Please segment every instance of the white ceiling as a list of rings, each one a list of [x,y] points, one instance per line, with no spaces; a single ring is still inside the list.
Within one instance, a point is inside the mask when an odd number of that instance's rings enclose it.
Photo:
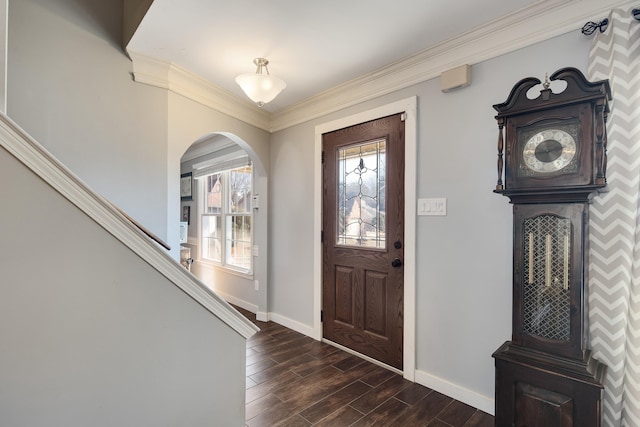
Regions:
[[[323,0],[261,0],[155,0],[128,46],[129,50],[170,62],[190,71],[239,97],[246,98],[235,82],[236,75],[256,71],[252,62],[255,57],[265,57],[270,61],[269,72],[287,82],[287,88],[273,101],[264,107],[267,111],[276,112],[370,72],[401,60],[459,35],[478,28],[531,5],[548,3],[550,7],[565,3],[576,3],[576,0]]]

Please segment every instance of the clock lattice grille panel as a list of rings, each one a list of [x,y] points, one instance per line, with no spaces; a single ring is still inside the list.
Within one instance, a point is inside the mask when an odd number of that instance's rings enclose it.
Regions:
[[[571,233],[571,219],[548,215],[542,215],[537,217],[525,219],[524,224],[524,235],[523,286],[523,328],[526,333],[554,340],[570,341],[570,289],[569,284],[571,265],[570,249]]]

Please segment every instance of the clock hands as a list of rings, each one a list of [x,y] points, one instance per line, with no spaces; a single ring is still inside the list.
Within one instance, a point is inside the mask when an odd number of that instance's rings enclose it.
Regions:
[[[542,162],[548,163],[556,160],[562,153],[563,147],[559,141],[553,140],[545,140],[537,146],[535,150],[535,154],[536,158]]]

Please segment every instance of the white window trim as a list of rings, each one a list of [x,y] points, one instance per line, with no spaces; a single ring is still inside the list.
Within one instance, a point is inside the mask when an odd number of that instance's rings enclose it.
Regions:
[[[221,261],[216,261],[203,257],[204,248],[203,241],[203,234],[202,219],[206,214],[204,213],[205,205],[205,193],[206,177],[216,173],[227,172],[233,169],[248,165],[246,162],[242,165],[238,165],[234,164],[232,168],[221,170],[213,170],[206,174],[202,173],[194,174],[196,178],[197,204],[197,237],[198,243],[197,262],[207,266],[222,269],[229,273],[252,280],[254,271],[254,264],[253,249],[255,236],[254,223],[254,213],[251,207],[249,214],[251,225],[251,241],[252,255],[250,258],[250,268],[247,270],[225,263],[226,253],[226,217],[229,213],[228,198],[223,194],[223,212],[222,214],[223,242],[221,242],[222,252]],[[251,187],[252,195],[255,190],[255,172],[252,165],[251,176]],[[222,192],[227,192],[229,179],[224,180],[225,186]]]

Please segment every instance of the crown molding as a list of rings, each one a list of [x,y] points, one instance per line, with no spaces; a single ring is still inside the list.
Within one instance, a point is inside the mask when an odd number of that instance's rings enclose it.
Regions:
[[[275,132],[408,87],[437,77],[444,71],[465,64],[472,65],[581,28],[586,21],[604,18],[612,8],[635,4],[628,0],[540,0],[527,7],[492,21],[487,24],[435,45],[418,53],[306,99],[296,104],[271,114],[190,72],[171,63],[133,52],[129,53],[134,63],[134,77],[136,81],[168,89],[243,121],[270,132]]]
[[[543,0],[487,24],[433,46],[414,55],[355,79],[272,114],[272,132],[288,128],[292,126],[408,87],[437,77],[444,71],[465,64],[472,65],[581,28],[586,20],[596,20],[607,15],[611,8],[634,3],[627,0]]]
[[[271,131],[271,116],[269,112],[256,106],[252,103],[236,96],[194,73],[171,62],[129,50],[128,54],[133,63],[133,75],[136,82],[163,88],[190,99],[211,108],[264,130]]]

